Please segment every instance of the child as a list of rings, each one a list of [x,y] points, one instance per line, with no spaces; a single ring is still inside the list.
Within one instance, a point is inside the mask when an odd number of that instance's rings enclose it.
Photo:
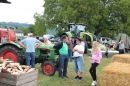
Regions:
[[[110,45],[106,44],[106,50],[105,54],[108,59],[108,54],[109,46]]]

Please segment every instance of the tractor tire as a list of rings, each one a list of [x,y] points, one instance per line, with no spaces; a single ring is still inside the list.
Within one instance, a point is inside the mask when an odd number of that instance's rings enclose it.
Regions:
[[[15,62],[17,62],[21,64],[23,63],[23,59],[22,54],[20,49],[16,48],[17,47],[10,45],[9,45],[2,47],[0,50],[0,55],[1,57],[2,55],[3,59],[7,59],[12,60]]]
[[[55,74],[56,68],[54,63],[50,61],[45,61],[42,66],[42,70],[43,74],[50,76],[53,76]]]

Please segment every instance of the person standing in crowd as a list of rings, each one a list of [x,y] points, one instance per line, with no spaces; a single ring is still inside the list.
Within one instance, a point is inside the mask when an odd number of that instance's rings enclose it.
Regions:
[[[26,49],[26,65],[29,66],[30,66],[30,59],[31,61],[32,68],[36,67],[35,66],[35,49],[43,43],[41,42],[35,38],[34,39],[33,34],[28,34],[29,37],[26,38],[19,42],[19,43],[22,47]],[[37,43],[39,44],[36,44]]]
[[[72,61],[72,52],[73,46],[71,38],[68,39],[70,40],[66,43],[68,43],[68,47],[69,49],[68,50],[68,55],[71,63]]]
[[[119,54],[124,54],[125,50],[124,41],[122,39],[119,43]]]
[[[61,38],[62,41],[57,43],[58,44],[55,44],[53,48],[59,52],[59,63],[60,61],[59,68],[59,78],[67,77],[68,78],[67,74],[68,60],[69,59],[68,54],[68,47],[67,42],[69,41],[67,36],[65,35],[64,34]]]
[[[1,42],[2,44],[7,42],[7,40],[5,36],[5,35],[1,38]]]
[[[91,54],[93,55],[89,56],[91,64],[90,70],[89,71],[92,77],[93,81],[91,85],[94,86],[97,84],[96,72],[96,68],[99,64],[102,57],[101,49],[97,46],[99,46],[99,43],[96,41],[94,41],[92,45],[92,50]]]
[[[45,39],[43,39],[45,44],[50,45],[51,45],[51,43],[48,39],[48,38],[44,36],[43,38]]]
[[[84,70],[83,63],[83,57],[82,59],[84,51],[84,46],[80,43],[83,41],[79,38],[76,38],[76,44],[77,44],[73,49],[74,54],[73,52],[74,58],[74,69],[76,73],[76,75],[75,79],[82,80],[82,75]],[[79,73],[78,74],[78,72],[79,72]]]
[[[109,46],[110,45],[106,44],[106,50],[105,48],[106,52],[105,50],[105,55],[108,59],[108,56]]]

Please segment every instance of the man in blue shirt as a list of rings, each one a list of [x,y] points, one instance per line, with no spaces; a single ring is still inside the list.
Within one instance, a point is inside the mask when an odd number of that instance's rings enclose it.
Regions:
[[[30,59],[31,61],[32,68],[36,67],[35,66],[35,49],[43,43],[41,42],[35,38],[34,39],[32,34],[30,34],[29,37],[26,38],[19,42],[19,43],[22,47],[26,49],[26,65],[29,66],[30,66]],[[36,44],[37,43],[39,44]]]

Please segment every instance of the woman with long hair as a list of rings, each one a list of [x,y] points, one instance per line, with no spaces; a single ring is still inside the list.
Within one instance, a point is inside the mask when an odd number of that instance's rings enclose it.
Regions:
[[[92,45],[92,49],[91,54],[93,55],[89,56],[91,64],[91,66],[89,71],[92,77],[93,81],[91,85],[93,86],[97,84],[96,72],[96,68],[99,64],[102,57],[101,49],[99,47],[99,43],[96,41],[94,41]]]

